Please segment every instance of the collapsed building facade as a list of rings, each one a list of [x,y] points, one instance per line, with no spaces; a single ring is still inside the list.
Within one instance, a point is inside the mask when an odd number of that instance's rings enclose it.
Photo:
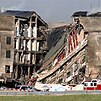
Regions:
[[[101,72],[101,53],[100,49],[101,37],[101,26],[100,22],[101,18],[101,14],[100,12],[92,14],[87,13],[89,12],[83,11],[85,12],[79,11],[81,12],[75,12],[72,17],[73,17],[73,23],[67,26],[53,29],[50,35],[49,36],[50,44],[51,47],[49,51],[46,55],[44,61],[43,67],[41,71],[41,72],[38,73],[38,77],[37,81],[39,81],[43,83],[55,83],[74,84],[78,84],[83,82],[87,79],[99,78],[100,80]]]
[[[84,80],[85,70],[85,48],[87,45],[87,41],[83,26],[81,25],[79,21],[78,21],[69,25],[60,27],[53,29],[52,30],[52,31],[48,38],[49,42],[47,43],[50,45],[47,45],[52,47],[46,55],[44,61],[43,67],[40,73],[38,73],[38,77],[37,81],[40,81],[44,83],[67,83],[65,84],[71,83],[75,83],[82,82]],[[53,43],[48,43],[51,42]]]
[[[39,15],[36,12],[32,11],[16,11],[8,10],[0,14],[0,76],[2,76],[5,78],[10,78],[19,79],[22,77],[23,77],[28,80],[32,74],[32,73],[36,71],[40,68],[42,64],[42,60],[46,53],[47,49],[47,34],[45,31],[48,27],[47,23],[43,21]]]
[[[37,80],[43,83],[54,83],[75,84],[82,83],[85,79],[100,78],[101,68],[100,70],[101,64],[100,42],[101,36],[101,30],[100,26],[101,14],[100,12],[93,14],[88,14],[88,12],[75,12],[72,17],[73,17],[73,21],[71,24],[54,27],[53,26],[50,30],[48,27],[47,23],[44,22],[39,15],[32,11],[7,11],[0,14],[0,57],[0,76],[7,78],[19,79],[19,80],[23,79],[28,81],[28,79],[31,77],[29,81],[30,85],[31,84]],[[32,78],[31,76],[32,74],[33,74]]]

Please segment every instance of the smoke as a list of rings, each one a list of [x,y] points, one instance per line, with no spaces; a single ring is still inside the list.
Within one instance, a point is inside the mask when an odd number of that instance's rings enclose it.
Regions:
[[[0,0],[0,7],[4,10],[8,10],[6,9],[13,10],[29,10],[34,11],[39,14],[42,18],[43,19],[47,22],[69,22],[73,13],[80,10],[82,11],[83,10],[87,10],[85,11],[91,10],[91,6],[90,8],[91,2],[93,6],[97,6],[94,4],[96,4],[95,2],[97,1],[93,0]],[[97,10],[98,9],[94,10],[96,9],[92,10],[93,12]]]
[[[49,22],[52,22],[57,21],[55,22],[59,21],[57,22],[63,21],[67,21],[67,17],[69,10],[66,6],[67,6],[67,0],[8,0],[10,1],[6,0],[2,0],[4,1],[0,1],[0,6],[2,10],[2,11],[9,10],[7,9],[12,10],[29,10],[37,12],[42,18]]]
[[[25,2],[23,1],[25,0],[8,0],[10,1],[6,0],[2,0],[1,2],[0,0],[0,7],[1,11],[10,10],[21,10],[23,7]]]
[[[91,8],[93,9],[89,10],[88,15],[93,13],[100,12],[101,12],[101,7],[97,8]]]
[[[101,5],[100,7],[101,3],[101,0],[96,0],[96,2],[94,1],[95,2],[90,2],[90,8],[88,14],[88,15],[93,13],[100,12],[101,12]]]

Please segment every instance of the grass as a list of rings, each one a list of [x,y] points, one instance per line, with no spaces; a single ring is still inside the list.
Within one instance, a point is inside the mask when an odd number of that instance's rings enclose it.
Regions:
[[[31,96],[33,95],[29,96],[0,96],[0,101],[101,101],[101,95],[100,94],[98,95],[57,95],[59,96],[46,95],[42,96],[44,95],[41,96],[37,95],[33,96],[35,95]]]

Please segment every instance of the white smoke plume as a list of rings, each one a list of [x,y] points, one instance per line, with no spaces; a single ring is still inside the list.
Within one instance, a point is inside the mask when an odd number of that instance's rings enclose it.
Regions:
[[[92,5],[92,9],[93,7],[98,5],[97,0],[0,0],[0,8],[3,10],[29,10],[36,11],[45,21],[52,22],[68,22],[71,18],[72,14],[77,11],[83,11],[81,10],[85,11],[83,10],[89,11],[91,10],[91,6],[90,8],[91,2],[93,6]],[[93,12],[97,10],[92,10]]]

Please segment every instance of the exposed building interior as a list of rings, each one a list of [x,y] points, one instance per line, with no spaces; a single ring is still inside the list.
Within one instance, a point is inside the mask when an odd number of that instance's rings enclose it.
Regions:
[[[80,12],[75,12],[72,16],[73,22],[70,24],[66,26],[62,27],[52,28],[48,37],[48,40],[53,40],[48,42],[48,46],[51,47],[49,51],[46,55],[44,61],[42,69],[36,74],[35,73],[32,78],[33,80],[34,76],[38,77],[36,78],[38,82],[47,83],[51,83],[56,84],[60,83],[61,84],[80,84],[84,82],[85,80],[96,79],[101,79],[101,75],[100,73],[101,69],[100,68],[101,64],[100,63],[101,59],[100,47],[101,27],[100,21],[101,19],[101,13],[99,12],[92,14],[88,14],[88,12],[86,11],[78,11]]]
[[[78,22],[71,24],[67,26],[55,29],[55,32],[53,29],[54,37],[57,33],[58,31],[59,38],[55,39],[54,44],[53,43],[52,47],[46,55],[44,61],[43,67],[43,71],[40,73],[39,74],[39,78],[37,80],[42,82],[45,83],[67,83],[65,84],[72,83],[76,83],[80,82],[80,80],[75,80],[78,79],[82,79],[81,81],[83,81],[84,80],[83,76],[85,72],[85,46],[87,45],[87,41],[85,36],[84,35],[83,26]],[[52,33],[51,35],[48,37],[52,37]],[[60,32],[60,36],[59,34]]]
[[[31,85],[35,84],[36,81],[49,84],[51,83],[56,84],[80,84],[82,83],[86,80],[84,79],[101,78],[101,68],[100,70],[101,64],[101,55],[100,51],[101,51],[100,45],[101,41],[100,42],[101,36],[101,23],[100,25],[101,17],[101,13],[99,12],[92,14],[88,14],[88,12],[86,11],[82,11],[76,12],[72,15],[72,19],[73,21],[69,24],[60,23],[58,26],[58,24],[54,24],[49,27],[48,25],[36,12],[32,11],[16,11],[8,10],[0,14],[0,24],[1,22],[0,29],[0,57],[1,55],[0,62],[0,78],[1,82],[3,79],[7,81],[14,80],[19,82],[22,84],[27,84]]]
[[[11,65],[10,65],[5,62],[3,65],[5,65],[5,68],[7,68],[6,73],[4,70],[3,75],[4,73],[6,78],[10,78],[19,79],[19,80],[23,78],[28,81],[29,78],[31,77],[32,73],[37,71],[41,67],[43,58],[45,55],[47,51],[47,33],[45,31],[48,27],[47,23],[42,20],[40,16],[33,11],[16,11],[8,10],[0,14],[1,18],[5,21],[8,20],[9,22],[8,26],[11,23],[13,27],[12,28],[11,30],[13,34],[10,34],[9,29],[11,28],[5,29],[1,29],[6,32],[8,37],[7,38],[8,45],[9,49],[7,52],[8,52],[8,58],[5,57],[3,61],[7,61],[11,62]],[[12,18],[12,20],[7,19],[7,17]],[[3,19],[3,17],[6,17],[6,20],[5,18]],[[1,45],[3,44],[1,41]],[[13,47],[9,47],[11,45]],[[3,50],[4,52],[6,49]],[[3,24],[2,21],[1,23]],[[2,34],[1,37],[2,39]],[[1,49],[2,51],[2,47]],[[11,58],[12,56],[12,60]],[[2,68],[1,66],[0,68]]]

